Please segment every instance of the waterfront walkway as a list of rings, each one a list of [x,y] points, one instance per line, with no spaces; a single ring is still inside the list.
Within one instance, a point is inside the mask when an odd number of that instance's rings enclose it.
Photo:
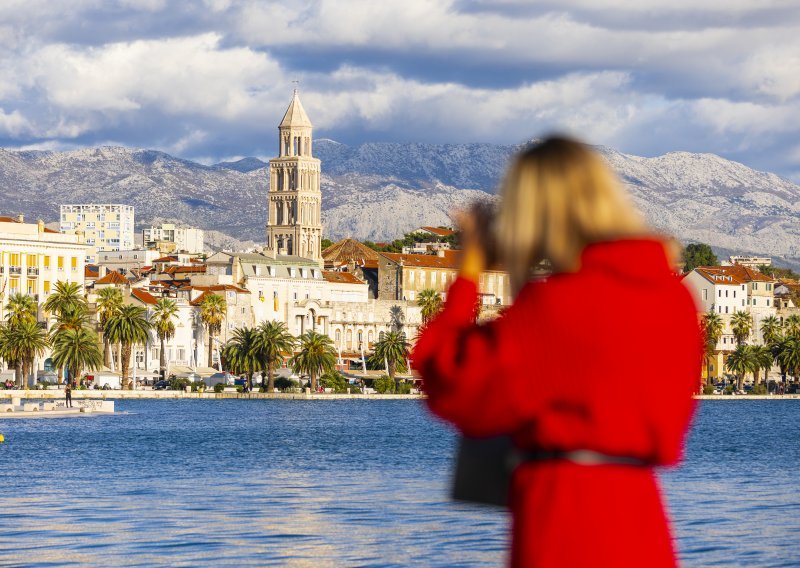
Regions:
[[[254,392],[248,393],[207,391],[202,393],[173,390],[155,390],[146,389],[129,391],[115,390],[72,390],[72,400],[87,399],[112,400],[117,399],[267,399],[290,400],[412,400],[425,398],[423,394],[341,394],[300,392],[286,393],[268,393]],[[5,399],[20,398],[42,400],[64,400],[64,390],[51,390],[0,390],[0,404]]]

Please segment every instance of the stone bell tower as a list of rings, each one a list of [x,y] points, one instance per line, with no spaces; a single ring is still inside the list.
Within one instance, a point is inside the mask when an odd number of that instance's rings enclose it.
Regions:
[[[268,200],[268,217],[266,231],[266,251],[273,255],[296,255],[322,263],[321,254],[322,225],[321,218],[320,160],[312,157],[312,125],[300,101],[296,88],[291,102],[279,126],[279,156],[270,160]]]

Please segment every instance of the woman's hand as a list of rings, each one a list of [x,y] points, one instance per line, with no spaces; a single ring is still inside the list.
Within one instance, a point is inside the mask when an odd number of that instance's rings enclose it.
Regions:
[[[460,232],[460,239],[462,251],[461,264],[459,272],[459,276],[477,283],[486,266],[486,256],[484,252],[484,244],[480,242],[482,232],[478,225],[479,220],[473,209],[455,211],[452,216]]]

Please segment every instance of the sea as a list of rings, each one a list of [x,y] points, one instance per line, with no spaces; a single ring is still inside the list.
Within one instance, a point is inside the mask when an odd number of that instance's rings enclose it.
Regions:
[[[51,419],[2,419],[0,429],[6,440],[0,446],[0,566],[494,566],[506,563],[510,520],[502,510],[450,501],[448,495],[455,440],[454,431],[430,415],[422,401],[388,400],[281,401],[280,400],[117,400],[117,414]],[[681,467],[660,472],[683,566],[800,566],[800,400],[726,400],[700,402]]]

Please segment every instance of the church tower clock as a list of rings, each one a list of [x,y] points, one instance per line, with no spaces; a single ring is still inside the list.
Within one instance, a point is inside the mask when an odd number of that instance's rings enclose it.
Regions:
[[[266,250],[273,255],[295,255],[322,263],[321,254],[322,225],[321,218],[320,160],[312,157],[312,125],[300,101],[296,88],[291,102],[279,126],[279,156],[269,161],[268,217],[266,231]]]

